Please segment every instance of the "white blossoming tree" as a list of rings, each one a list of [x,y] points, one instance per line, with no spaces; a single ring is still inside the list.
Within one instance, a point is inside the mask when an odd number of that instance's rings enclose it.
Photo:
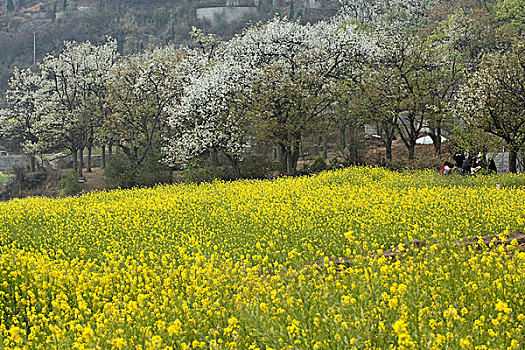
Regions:
[[[110,78],[108,84],[108,92],[106,103],[110,111],[104,123],[104,127],[101,134],[116,140],[118,146],[135,167],[139,167],[152,152],[159,149],[164,142],[164,138],[168,137],[167,118],[165,107],[170,103],[177,103],[180,99],[182,88],[191,73],[186,70],[190,60],[188,52],[170,46],[140,53],[124,59],[111,70]]]
[[[313,25],[305,25],[276,18],[268,23],[252,27],[217,48],[212,56],[207,58],[209,63],[200,67],[186,88],[180,104],[173,104],[167,109],[170,115],[170,124],[178,133],[172,137],[167,153],[170,160],[185,161],[212,149],[219,150],[229,157],[234,165],[241,156],[250,132],[249,125],[256,125],[256,137],[276,143],[281,151],[281,171],[290,174],[295,174],[299,154],[301,138],[314,127],[335,99],[334,90],[336,80],[356,74],[355,65],[374,51],[373,41],[356,31],[354,27],[338,19]]]
[[[40,117],[37,111],[37,104],[41,103],[45,98],[42,91],[43,80],[41,75],[28,69],[22,70],[15,68],[9,83],[6,96],[8,108],[0,110],[0,134],[4,140],[17,140],[22,145],[22,151],[29,157],[30,170],[34,172],[36,164],[36,154],[37,150],[35,146],[38,142],[36,125],[39,121]]]
[[[256,71],[243,60],[239,60],[232,54],[237,49],[233,41],[224,43],[209,35],[205,35],[200,31],[194,29],[193,35],[200,48],[188,51],[188,58],[184,63],[188,78],[180,100],[175,99],[165,108],[169,115],[168,120],[172,133],[165,148],[166,160],[169,164],[180,163],[185,164],[194,158],[210,152],[212,156],[220,152],[228,158],[237,174],[239,174],[238,164],[242,157],[247,141],[247,130],[248,121],[245,109],[246,100],[250,93],[250,85]]]
[[[109,38],[105,44],[97,46],[88,42],[81,43],[65,42],[65,47],[57,57],[49,55],[39,64],[44,81],[42,91],[50,97],[38,104],[38,112],[41,117],[37,124],[39,142],[40,148],[66,148],[73,154],[74,167],[82,175],[83,161],[82,153],[85,147],[90,146],[94,133],[94,129],[100,126],[103,112],[94,108],[94,104],[99,104],[102,108],[105,92],[105,85],[109,75],[109,71],[115,63],[118,56],[116,41]]]
[[[458,95],[458,101],[456,109],[457,114],[469,126],[493,135],[505,142],[509,151],[509,172],[517,172],[517,154],[523,151],[525,144],[525,45],[522,41],[514,45],[514,49],[506,53],[488,54],[484,56],[480,69],[469,78],[467,83],[463,85]]]
[[[243,110],[243,95],[246,91],[243,82],[249,74],[239,63],[228,61],[224,61],[208,66],[203,73],[189,85],[180,103],[167,109],[170,114],[170,126],[174,132],[167,150],[171,161],[176,161],[184,163],[193,158],[210,151],[221,152],[228,157],[236,171],[238,171],[237,165],[242,156],[245,143],[245,135],[246,115]]]

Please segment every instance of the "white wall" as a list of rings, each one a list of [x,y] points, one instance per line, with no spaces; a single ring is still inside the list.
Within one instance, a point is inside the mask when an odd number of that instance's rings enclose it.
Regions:
[[[255,14],[258,12],[257,7],[212,7],[208,8],[200,8],[196,10],[197,19],[209,21],[214,26],[220,19],[228,23],[240,19],[245,16]]]

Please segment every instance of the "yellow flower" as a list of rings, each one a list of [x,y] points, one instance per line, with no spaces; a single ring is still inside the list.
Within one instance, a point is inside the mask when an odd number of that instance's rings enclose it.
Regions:
[[[16,326],[11,326],[11,327],[9,330],[9,335],[12,340],[17,344],[21,344],[23,341],[23,339],[21,337],[22,332],[23,332],[21,328]]]
[[[172,336],[181,334],[182,326],[181,320],[177,319],[167,328],[169,336]]]
[[[509,315],[512,310],[508,305],[507,303],[503,301],[498,299],[498,301],[495,307],[496,309],[496,311],[503,312]]]
[[[261,311],[266,312],[268,311],[268,307],[266,303],[265,302],[261,302],[259,305],[259,306],[261,310]]]
[[[472,248],[456,244],[464,238],[481,237],[508,230],[524,231],[525,217],[520,203],[525,202],[525,186],[504,193],[493,191],[494,177],[460,178],[436,178],[432,172],[397,173],[364,167],[348,169],[305,178],[166,186],[97,193],[66,199],[35,198],[0,203],[0,311],[0,338],[0,348],[50,349],[59,346],[65,349],[113,348],[146,350],[175,347],[224,349],[273,348],[283,349],[306,348],[329,349],[344,343],[350,348],[444,349],[450,347],[473,348],[491,338],[491,349],[520,349],[525,300],[505,301],[505,296],[525,289],[525,252],[499,254],[497,249],[476,251],[474,238]],[[417,239],[433,244],[416,253],[408,243]],[[525,182],[525,175],[510,175],[505,181]],[[337,267],[333,263],[337,257],[344,263]],[[465,287],[458,289],[454,281],[461,281]],[[401,244],[408,250],[399,252],[396,248]],[[389,252],[401,253],[391,260]]]
[[[470,340],[467,338],[462,338],[460,341],[460,346],[463,348],[470,348],[471,346]]]
[[[85,326],[82,332],[82,337],[85,341],[89,341],[94,336],[94,332],[92,328],[89,326]]]
[[[289,333],[294,334],[298,334],[299,332],[299,328],[300,324],[299,321],[294,319],[291,324],[292,325],[287,326],[287,329]]]
[[[114,338],[111,342],[111,345],[117,348],[118,349],[120,349],[127,345],[127,343],[125,339],[120,337],[116,337],[118,338]]]
[[[162,338],[158,335],[154,335],[151,340],[151,343],[154,348],[160,347],[160,346],[162,343]]]

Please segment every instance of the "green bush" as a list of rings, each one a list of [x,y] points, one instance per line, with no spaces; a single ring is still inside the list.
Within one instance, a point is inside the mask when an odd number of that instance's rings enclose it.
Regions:
[[[1,172],[0,173],[0,184],[6,183],[13,180],[15,177],[15,175],[11,174],[5,174]]]
[[[170,182],[170,174],[171,170],[168,166],[161,162],[161,158],[160,155],[152,155],[145,159],[143,163],[138,168],[136,172],[136,176],[135,185],[142,186],[152,186],[156,184],[162,183],[166,183]]]
[[[182,181],[186,183],[195,183],[210,182],[214,180],[232,180],[237,179],[233,170],[227,167],[215,166],[210,165],[209,161],[203,161],[199,159],[195,159],[187,164],[184,169],[182,173]]]
[[[303,168],[303,169],[298,173],[303,175],[312,174],[318,173],[322,171],[329,170],[330,166],[326,163],[326,161],[323,157],[319,157],[315,159],[313,163],[309,164],[305,164]]]
[[[123,153],[117,152],[108,157],[104,170],[104,174],[105,180],[107,185],[111,187],[119,187],[126,188],[134,186],[137,175],[136,167]]]
[[[427,156],[416,160],[414,163],[414,168],[417,169],[439,169],[443,166],[444,160],[441,158],[437,156]]]
[[[133,162],[123,153],[117,152],[108,158],[104,172],[107,186],[115,187],[128,188],[136,186],[151,186],[160,183],[165,183],[170,181],[170,169],[166,165],[161,163],[159,155],[150,155],[139,165]]]
[[[239,175],[236,175],[235,169],[231,165],[225,166],[212,166],[209,160],[195,159],[186,165],[182,173],[182,182],[193,183],[210,182],[214,180],[223,180],[227,181],[234,180],[241,178],[246,179],[268,179],[274,176],[278,169],[278,164],[270,160],[260,156],[248,156],[238,163]]]
[[[239,170],[242,178],[251,179],[266,179],[271,178],[275,175],[278,170],[278,164],[273,161],[261,156],[248,156],[239,163]]]
[[[394,159],[390,160],[386,159],[385,162],[385,167],[391,170],[397,171],[409,169],[410,167],[406,160],[400,159]]]
[[[59,181],[58,185],[64,195],[74,195],[80,193],[82,190],[82,186],[78,180],[82,177],[75,171],[71,169],[67,171],[67,172],[65,177]]]

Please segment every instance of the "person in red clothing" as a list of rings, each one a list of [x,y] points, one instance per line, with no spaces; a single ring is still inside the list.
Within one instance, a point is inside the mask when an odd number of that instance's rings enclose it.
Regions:
[[[440,173],[443,175],[447,175],[450,171],[453,166],[452,164],[447,161],[447,163],[446,161],[441,169]]]

